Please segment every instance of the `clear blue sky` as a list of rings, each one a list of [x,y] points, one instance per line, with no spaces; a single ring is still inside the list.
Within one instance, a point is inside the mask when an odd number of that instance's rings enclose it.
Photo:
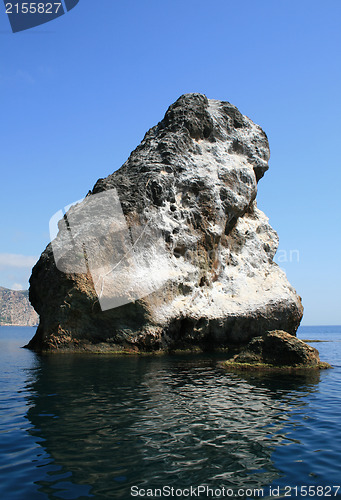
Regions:
[[[83,197],[99,177],[104,177],[118,168],[143,137],[146,130],[159,121],[169,105],[183,93],[202,92],[208,97],[230,101],[264,129],[269,137],[271,152],[270,169],[259,184],[258,205],[269,217],[280,238],[279,254],[289,279],[302,297],[305,308],[304,324],[341,324],[340,291],[341,274],[340,265],[340,174],[341,0],[240,0],[195,0],[124,0],[80,0],[79,4],[67,14],[40,27],[16,34],[11,33],[4,6],[0,6],[1,167],[0,286],[27,286],[28,267],[49,242],[48,225],[50,217],[62,207]]]

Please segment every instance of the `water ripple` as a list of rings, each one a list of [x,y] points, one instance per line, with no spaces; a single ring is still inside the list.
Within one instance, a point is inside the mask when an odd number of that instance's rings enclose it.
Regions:
[[[27,351],[13,348],[13,341],[2,339],[0,405],[1,413],[0,432],[2,453],[0,458],[3,498],[34,499],[130,498],[130,486],[153,488],[165,486],[184,487],[206,484],[213,487],[258,488],[271,485],[320,484],[336,484],[340,477],[341,437],[339,432],[340,372],[282,377],[278,375],[250,376],[224,373],[218,366],[219,355],[125,358],[105,356],[95,357],[69,355],[38,357]]]

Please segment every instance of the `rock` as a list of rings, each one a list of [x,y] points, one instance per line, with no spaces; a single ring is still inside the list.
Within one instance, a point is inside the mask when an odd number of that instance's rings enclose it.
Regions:
[[[276,330],[265,333],[261,336],[253,338],[241,351],[230,360],[225,363],[225,367],[235,369],[250,369],[254,368],[258,369],[279,368],[327,368],[331,366],[320,361],[318,350],[308,345],[303,341],[295,337],[284,331]]]
[[[261,128],[227,102],[208,99],[202,94],[188,94],[180,97],[167,111],[162,121],[148,131],[143,140],[120,169],[104,179],[99,179],[84,201],[70,209],[59,225],[59,234],[43,253],[33,270],[30,282],[30,300],[40,316],[39,328],[28,346],[37,351],[55,349],[124,350],[141,351],[195,347],[210,348],[245,342],[269,330],[282,329],[295,334],[301,319],[303,310],[300,298],[273,259],[278,245],[278,236],[268,223],[268,219],[256,206],[257,183],[268,169],[269,149],[267,137]],[[74,239],[69,241],[70,221],[80,243],[76,248]],[[98,235],[90,241],[88,235],[96,227]],[[97,210],[90,204],[98,199],[102,210]],[[112,207],[116,207],[117,218],[110,215]],[[106,205],[105,196],[112,196],[112,202]],[[53,256],[60,252],[57,260],[58,270]],[[132,238],[133,245],[129,246],[128,236]]]
[[[38,324],[39,319],[37,314],[31,305],[28,298],[28,290],[13,290],[1,287],[0,288],[0,325],[5,326],[5,325],[12,326],[34,326]]]

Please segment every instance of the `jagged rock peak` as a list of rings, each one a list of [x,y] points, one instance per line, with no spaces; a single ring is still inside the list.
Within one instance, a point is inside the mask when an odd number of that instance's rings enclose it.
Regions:
[[[242,115],[236,107],[228,102],[209,99],[202,94],[193,93],[183,95],[169,107],[163,119],[146,133],[142,142],[131,154],[126,163],[121,168],[123,174],[126,169],[135,169],[139,173],[153,172],[166,165],[171,166],[172,171],[176,172],[188,168],[186,154],[201,154],[200,142],[204,141],[211,144],[212,152],[218,156],[219,152],[217,149],[223,142],[224,146],[224,153],[230,156],[245,156],[253,166],[257,181],[261,178],[268,169],[268,162],[270,155],[267,137],[264,131],[247,117]],[[99,179],[91,193],[96,193],[102,190],[110,188],[115,174],[113,174],[104,179]],[[146,155],[147,164],[141,165],[141,159]]]

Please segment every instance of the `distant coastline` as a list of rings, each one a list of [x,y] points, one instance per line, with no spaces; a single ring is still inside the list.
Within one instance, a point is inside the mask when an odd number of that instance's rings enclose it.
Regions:
[[[37,326],[39,321],[39,317],[30,303],[28,295],[28,290],[13,290],[2,287],[0,287],[0,326]]]

